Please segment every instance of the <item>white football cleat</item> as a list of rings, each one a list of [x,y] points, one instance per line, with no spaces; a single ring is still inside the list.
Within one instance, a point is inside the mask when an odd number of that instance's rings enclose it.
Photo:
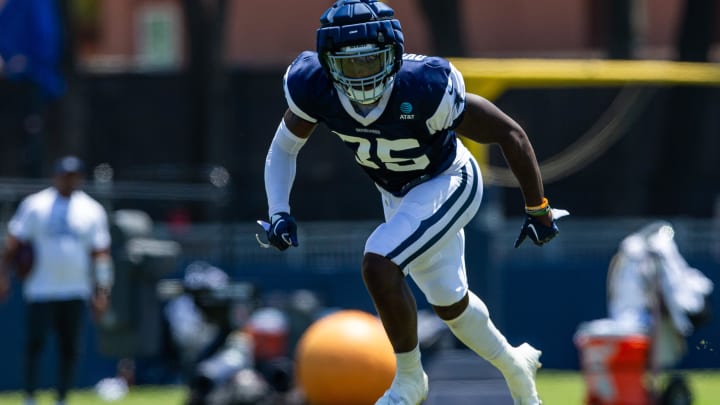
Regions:
[[[510,390],[515,405],[542,405],[538,397],[535,381],[536,372],[542,365],[539,360],[542,352],[536,349],[528,343],[524,343],[513,349],[512,353],[517,369],[505,376],[506,381]]]
[[[386,391],[382,397],[376,401],[375,405],[418,405],[427,398],[429,389],[428,376],[422,371],[422,378],[410,378],[396,377],[393,381],[390,388]]]

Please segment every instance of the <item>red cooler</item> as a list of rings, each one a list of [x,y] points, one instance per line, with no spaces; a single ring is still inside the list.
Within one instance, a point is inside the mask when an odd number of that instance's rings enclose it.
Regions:
[[[282,357],[287,355],[289,342],[289,325],[285,314],[277,309],[268,307],[256,310],[251,316],[244,330],[251,335],[253,339],[255,360],[262,361]]]
[[[581,329],[575,336],[575,343],[579,351],[581,368],[586,387],[586,405],[648,405],[652,402],[646,384],[650,341],[649,337],[643,334],[631,334],[623,335],[619,334],[599,333],[595,334]]]

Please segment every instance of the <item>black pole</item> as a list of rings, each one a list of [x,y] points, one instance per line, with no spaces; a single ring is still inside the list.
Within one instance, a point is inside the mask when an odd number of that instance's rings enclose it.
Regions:
[[[421,0],[420,5],[421,9],[428,21],[432,39],[433,53],[440,56],[451,57],[455,56],[458,57],[466,56],[466,52],[461,18],[460,17],[460,8],[458,0]]]
[[[608,57],[611,59],[632,59],[634,55],[634,49],[636,44],[635,9],[635,0],[611,0],[609,3],[610,11],[609,15],[608,50]]]
[[[684,6],[683,17],[677,42],[678,59],[682,61],[701,62],[708,62],[708,53],[712,44],[712,39],[717,6],[717,0],[686,0]]]

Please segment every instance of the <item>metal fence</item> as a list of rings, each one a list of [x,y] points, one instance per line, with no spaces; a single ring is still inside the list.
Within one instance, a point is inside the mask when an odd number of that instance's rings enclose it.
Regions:
[[[378,221],[354,221],[350,222],[317,222],[299,223],[299,247],[282,252],[260,248],[255,238],[255,233],[261,233],[262,229],[254,223],[216,224],[202,224],[192,225],[179,231],[163,224],[156,225],[155,231],[158,237],[176,240],[183,246],[183,256],[233,264],[284,266],[290,271],[301,271],[305,269],[322,272],[342,271],[358,268],[366,239],[377,225]],[[655,218],[605,218],[595,219],[575,218],[571,216],[558,222],[562,233],[549,244],[538,249],[528,244],[514,250],[513,245],[523,218],[500,218],[490,228],[475,221],[465,231],[481,233],[490,245],[489,250],[495,262],[549,262],[569,260],[609,260],[624,237],[651,222]],[[720,222],[707,219],[681,219],[669,219],[676,231],[676,239],[681,252],[687,257],[720,258]],[[467,245],[468,251],[478,247]]]

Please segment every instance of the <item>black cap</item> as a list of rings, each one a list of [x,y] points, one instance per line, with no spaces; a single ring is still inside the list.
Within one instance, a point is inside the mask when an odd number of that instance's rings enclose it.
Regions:
[[[83,173],[85,167],[83,161],[77,157],[71,155],[60,158],[56,162],[54,168],[54,175],[61,175],[71,173]]]

